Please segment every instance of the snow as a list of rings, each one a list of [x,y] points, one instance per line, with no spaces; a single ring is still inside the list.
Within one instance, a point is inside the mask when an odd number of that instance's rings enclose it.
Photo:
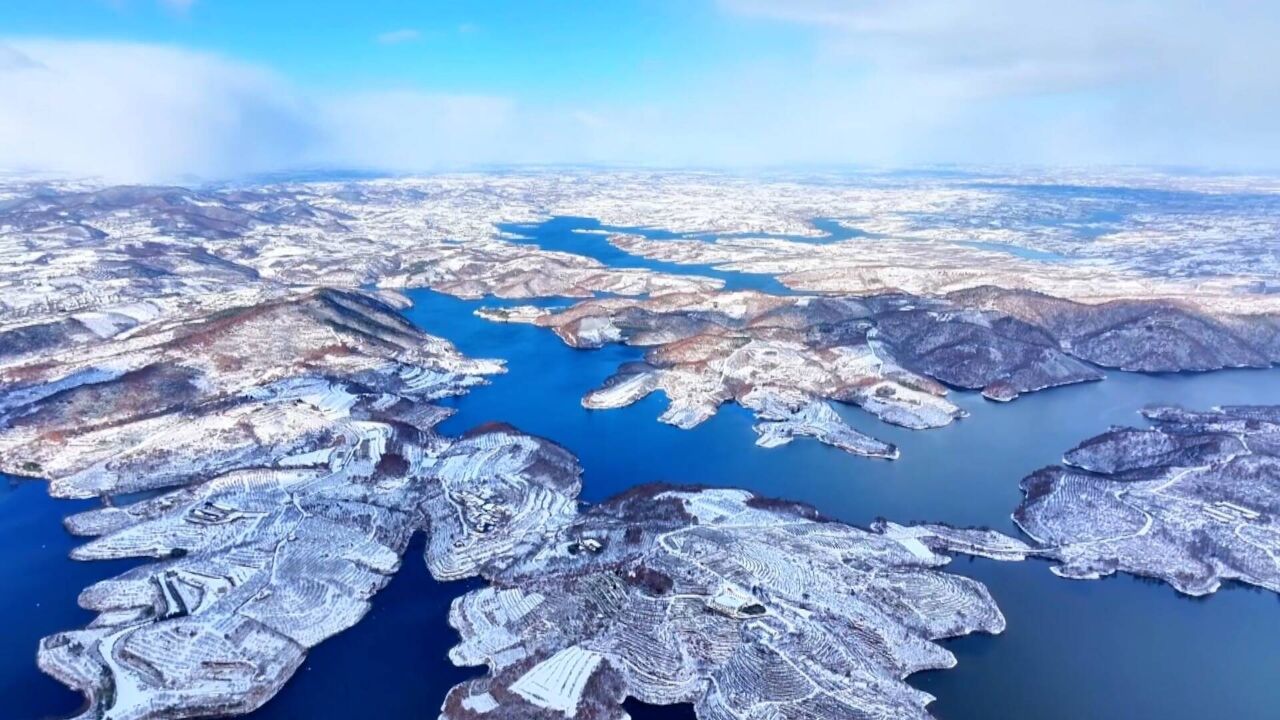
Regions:
[[[544,708],[563,712],[566,717],[574,717],[585,685],[603,658],[600,654],[577,646],[573,646],[560,651],[535,666],[510,686],[512,690],[533,704]]]

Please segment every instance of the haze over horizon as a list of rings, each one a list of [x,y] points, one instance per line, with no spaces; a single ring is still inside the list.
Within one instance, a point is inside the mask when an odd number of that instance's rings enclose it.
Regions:
[[[775,0],[434,3],[261,3],[206,0],[60,0],[0,6],[0,168],[144,182],[189,177],[216,179],[310,167],[344,167],[403,172],[462,168],[485,164],[578,163],[678,166],[1001,164],[1062,165],[1125,164],[1261,169],[1280,166],[1280,80],[1275,74],[1280,6],[1234,0],[1209,6],[1190,0],[1056,3],[1007,0],[863,0]]]

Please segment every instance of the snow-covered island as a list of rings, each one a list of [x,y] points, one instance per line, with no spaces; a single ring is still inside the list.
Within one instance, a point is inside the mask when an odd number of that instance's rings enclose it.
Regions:
[[[1021,527],[1059,561],[1052,571],[1065,577],[1091,580],[1120,571],[1160,579],[1193,596],[1216,592],[1224,581],[1237,581],[1280,593],[1280,423],[1280,406],[1235,406],[1200,412],[1171,407],[1145,409],[1151,428],[1118,427],[1087,441],[1065,454],[1064,465],[1043,469],[1022,481],[1025,498],[1013,517]]]
[[[896,294],[866,296],[781,296],[755,292],[670,293],[645,299],[621,298],[587,300],[558,312],[525,306],[477,311],[483,317],[505,322],[524,322],[551,329],[569,346],[594,349],[614,342],[645,348],[644,362],[628,364],[581,401],[586,408],[603,409],[627,406],[659,390],[671,401],[661,420],[686,429],[713,417],[721,404],[732,401],[756,413],[758,444],[773,447],[802,434],[856,454],[885,458],[897,457],[897,448],[852,429],[832,410],[828,400],[855,405],[886,423],[914,429],[941,428],[966,414],[947,398],[948,387],[981,391],[989,399],[1006,402],[1024,393],[1104,378],[1103,369],[1160,372],[1267,366],[1280,360],[1280,314],[1218,313],[1169,300],[1139,299],[1088,304],[1050,297],[1030,291],[983,287],[933,298]]]

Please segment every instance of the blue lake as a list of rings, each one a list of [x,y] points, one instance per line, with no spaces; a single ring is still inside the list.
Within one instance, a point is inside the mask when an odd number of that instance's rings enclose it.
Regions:
[[[1146,376],[1113,373],[1103,382],[1036,393],[1002,406],[965,392],[954,396],[972,415],[945,429],[916,432],[889,427],[851,407],[840,409],[853,426],[900,445],[902,457],[896,462],[862,459],[803,439],[775,450],[755,447],[749,414],[733,405],[694,430],[684,431],[655,422],[666,401],[657,395],[626,409],[593,412],[582,409],[578,399],[639,351],[613,347],[587,352],[566,347],[550,332],[530,326],[489,323],[471,314],[486,302],[463,301],[427,291],[409,291],[415,305],[405,314],[429,332],[448,338],[469,356],[505,358],[510,372],[463,397],[445,401],[458,412],[442,428],[452,434],[494,419],[558,441],[579,456],[585,469],[584,499],[596,502],[636,484],[656,481],[737,487],[811,503],[830,516],[861,525],[877,517],[991,526],[1015,534],[1009,515],[1020,499],[1017,482],[1027,473],[1058,460],[1066,449],[1113,424],[1138,424],[1137,409],[1155,402],[1201,407],[1234,403],[1280,403],[1280,370]],[[946,642],[960,660],[956,669],[913,676],[912,683],[939,697],[931,711],[945,720],[1125,718],[1275,718],[1280,707],[1280,603],[1274,594],[1232,586],[1202,601],[1184,598],[1165,585],[1125,576],[1091,583],[1059,579],[1041,562],[1008,564],[959,558],[951,569],[986,583],[1009,619],[1003,636],[974,636]],[[435,717],[447,689],[475,671],[449,665],[445,654],[457,637],[444,621],[450,600],[478,582],[437,584],[421,563],[421,537],[361,625],[318,646],[292,681],[253,718]],[[85,624],[91,616],[74,605],[79,589],[128,567],[128,563],[75,563],[66,558],[75,541],[60,528],[61,517],[91,504],[51,500],[38,482],[0,484],[0,543],[8,552],[0,573],[0,612],[10,620],[0,632],[0,686],[7,718],[63,717],[77,709],[79,698],[37,671],[33,660],[39,636]],[[539,245],[606,256],[612,251],[602,237],[549,228],[538,231]],[[636,708],[635,718],[689,718],[688,708]],[[626,255],[616,263],[656,266]],[[734,282],[755,283],[754,276],[739,276]]]
[[[707,266],[682,264],[646,259],[626,252],[611,245],[600,231],[633,233],[660,240],[683,238],[672,233],[646,228],[627,228],[604,226],[594,219],[573,217],[557,217],[545,222],[531,225],[509,224],[498,226],[504,231],[513,235],[515,239],[535,244],[545,249],[578,254],[593,258],[611,267],[649,269],[676,275],[713,277],[724,281],[726,290],[755,290],[777,294],[793,294],[790,290],[771,275],[719,271]]]
[[[793,293],[771,275],[719,271],[709,266],[691,265],[647,259],[630,254],[609,244],[604,233],[629,233],[655,240],[693,239],[710,242],[720,238],[744,237],[777,239],[814,244],[834,243],[847,241],[874,242],[884,237],[862,231],[833,219],[814,219],[810,223],[824,234],[818,236],[784,235],[764,233],[708,235],[683,235],[651,228],[606,226],[591,218],[559,216],[538,224],[504,224],[499,227],[518,240],[535,243],[543,248],[589,256],[613,267],[646,268],[679,275],[698,275],[720,278],[728,290],[757,290],[778,294]],[[1068,258],[1058,253],[1002,243],[958,240],[954,244],[1042,262],[1061,262]],[[933,241],[905,237],[894,239],[929,243]]]

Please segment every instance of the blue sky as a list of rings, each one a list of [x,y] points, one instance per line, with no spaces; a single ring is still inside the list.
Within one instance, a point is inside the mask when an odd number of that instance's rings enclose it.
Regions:
[[[1270,168],[1280,163],[1278,56],[1273,39],[1280,31],[1280,6],[1243,0],[1082,0],[1069,4],[1036,0],[474,0],[327,2],[223,0],[17,0],[0,4],[0,96],[11,100],[0,107],[0,166],[129,179],[232,175],[291,167],[345,165],[412,172],[493,163],[589,162],[652,165],[719,165],[995,163],[1064,165],[1137,163]]]
[[[191,3],[138,0],[49,0],[0,4],[0,26],[6,36],[130,41],[173,45],[216,53],[270,67],[307,86],[326,89],[412,86],[450,92],[498,94],[535,98],[547,97],[605,99],[668,90],[685,82],[689,74],[715,69],[721,62],[745,58],[754,52],[803,55],[805,30],[726,16],[714,4],[689,0],[589,0],[409,1],[320,2],[296,0],[201,0]]]

